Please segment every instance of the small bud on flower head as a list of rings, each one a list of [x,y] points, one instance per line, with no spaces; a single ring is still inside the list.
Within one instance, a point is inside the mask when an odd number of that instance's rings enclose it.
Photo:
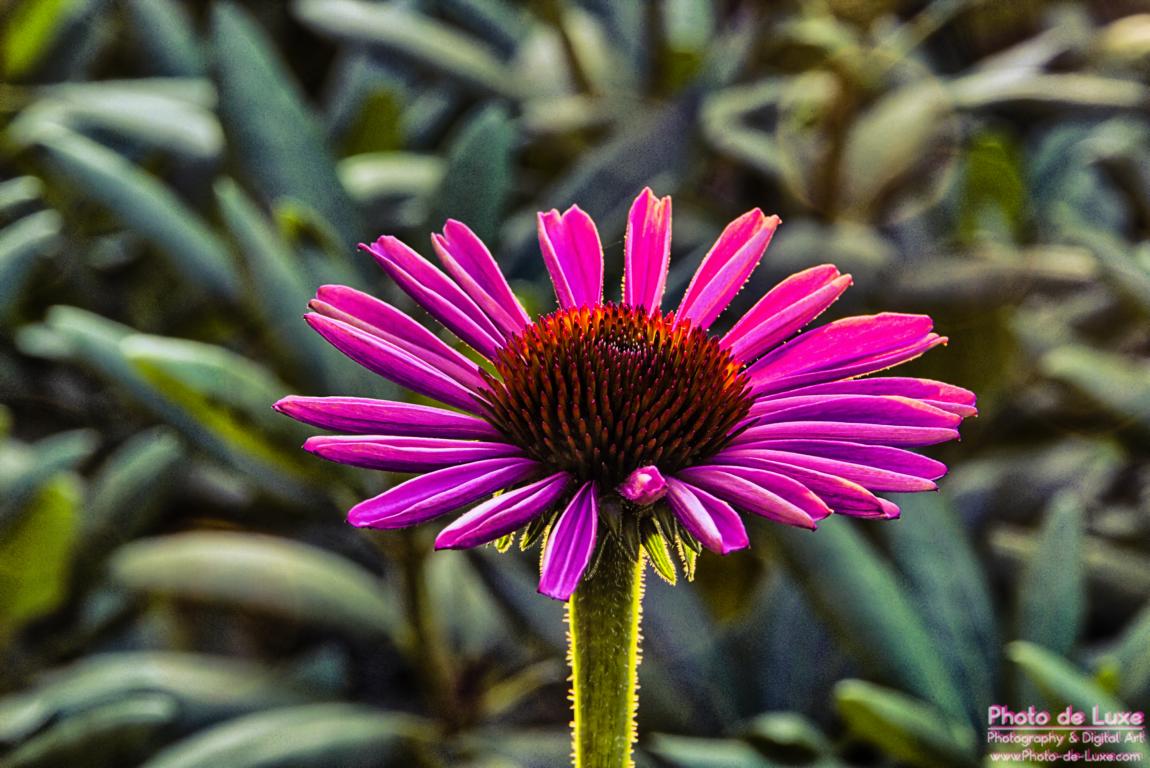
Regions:
[[[647,506],[663,498],[667,492],[667,483],[657,467],[649,465],[635,469],[617,489],[623,497],[641,506]]]

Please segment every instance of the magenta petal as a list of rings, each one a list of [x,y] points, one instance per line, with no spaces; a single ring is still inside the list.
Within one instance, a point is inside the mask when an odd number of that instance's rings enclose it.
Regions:
[[[648,187],[634,201],[629,214],[625,240],[625,263],[623,289],[623,302],[632,306],[642,306],[652,312],[659,311],[665,287],[669,264],[671,241],[671,197],[657,198]]]
[[[462,463],[494,458],[515,456],[521,453],[519,447],[501,442],[486,442],[424,437],[396,436],[353,436],[314,436],[304,442],[304,449],[330,461],[366,468],[402,472],[416,472],[440,469]]]
[[[538,233],[542,253],[553,283],[560,308],[564,309],[598,305],[602,303],[603,279],[603,252],[595,224],[589,216],[577,206],[572,206],[561,215],[557,210],[538,214]]]
[[[394,344],[436,368],[456,378],[470,388],[475,389],[483,384],[478,366],[449,346],[427,329],[398,309],[378,299],[345,286],[325,285],[318,290],[316,298],[309,305],[311,309],[321,315],[345,322]]]
[[[780,399],[801,398],[814,398],[825,395],[847,395],[892,396],[910,398],[964,417],[972,416],[977,413],[975,393],[960,387],[933,380],[908,377],[872,377],[817,384],[768,396],[759,402],[766,403]]]
[[[730,350],[737,360],[749,363],[811,322],[836,301],[851,283],[850,275],[839,275],[838,270],[830,265],[823,265],[792,275],[769,292],[722,338],[721,344]]]
[[[474,412],[479,408],[475,395],[457,380],[384,339],[341,321],[309,312],[304,319],[326,340],[354,361],[383,377],[414,391],[445,403]]]
[[[723,449],[713,460],[725,463],[741,463],[758,459],[767,459],[778,463],[805,467],[848,479],[874,491],[916,492],[935,489],[936,485],[933,481],[945,474],[947,468],[941,462],[898,448],[825,440],[774,441],[767,447],[744,447]]]
[[[715,457],[717,461],[750,468],[767,470],[795,479],[816,494],[837,514],[868,518],[885,517],[885,509],[881,499],[859,483],[834,474],[796,463],[788,463],[749,453],[734,453],[721,457]]]
[[[732,551],[745,548],[750,544],[742,520],[730,505],[705,491],[674,478],[668,478],[668,501],[672,510],[683,525],[703,546],[719,554],[726,554]]]
[[[866,444],[898,446],[925,446],[956,439],[960,434],[953,428],[924,427],[880,424],[829,421],[797,420],[783,423],[754,426],[741,433],[730,442],[730,447],[743,446],[768,447],[770,442],[777,440],[800,439],[818,439],[851,441]]]
[[[432,235],[433,246],[444,267],[463,289],[487,314],[506,336],[515,335],[532,321],[514,294],[491,254],[480,238],[465,225],[455,220],[449,220],[444,227],[443,235]]]
[[[400,287],[443,325],[485,357],[492,358],[506,339],[488,317],[457,284],[414,251],[394,237],[382,237],[370,246],[361,244],[361,248],[367,250]]]
[[[654,503],[662,498],[667,493],[667,485],[666,480],[656,466],[648,465],[633,471],[616,490],[623,497],[641,506],[646,506]]]
[[[423,405],[366,398],[346,397],[317,397],[287,396],[273,405],[276,410],[301,422],[329,430],[357,434],[380,434],[456,438],[501,438],[501,433],[484,420],[473,416]]]
[[[832,421],[937,428],[953,430],[961,423],[962,418],[953,413],[909,398],[859,395],[824,395],[802,398],[769,400],[755,403],[748,414],[754,426],[800,421]]]
[[[598,515],[598,502],[595,484],[589,482],[582,486],[559,517],[548,536],[541,567],[541,575],[538,591],[547,596],[560,600],[567,600],[576,588],[590,560],[596,544]]]
[[[561,472],[525,486],[504,493],[477,506],[454,521],[439,534],[435,543],[436,549],[453,548],[467,548],[490,542],[515,530],[546,510],[560,499],[570,484],[571,476]]]
[[[803,507],[815,510],[820,518],[830,513],[823,503],[804,488],[805,494],[795,493],[804,496],[805,504],[800,506],[762,485],[759,480],[770,482],[775,487],[782,485],[773,478],[760,478],[754,481],[732,471],[733,467],[723,466],[700,466],[681,470],[678,477],[746,511],[786,524],[812,529],[816,528],[816,517]],[[796,492],[792,485],[788,490]]]
[[[770,371],[756,370],[757,366],[767,358],[762,358],[748,370],[752,386],[751,392],[755,397],[792,390],[809,385],[836,381],[864,375],[887,369],[917,357],[934,347],[947,342],[946,338],[930,333],[917,340],[892,350],[842,363],[836,367],[815,369],[777,377]]]
[[[538,471],[540,466],[537,462],[523,458],[499,458],[454,466],[410,479],[373,498],[361,502],[349,511],[348,520],[352,525],[385,529],[401,528],[418,524],[460,508],[529,478]]]
[[[757,207],[730,223],[704,259],[688,287],[677,313],[678,317],[692,321],[695,326],[705,329],[719,316],[742,287],[759,262],[780,221],[777,216],[766,217]]]

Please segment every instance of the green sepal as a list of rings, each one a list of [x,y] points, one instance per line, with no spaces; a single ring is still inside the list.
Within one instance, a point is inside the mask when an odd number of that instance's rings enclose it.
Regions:
[[[537,516],[530,521],[525,527],[519,545],[521,550],[525,551],[535,545],[544,535],[550,526],[553,516],[549,513],[545,513]]]
[[[511,546],[515,538],[515,533],[513,532],[505,535],[497,539],[492,543],[496,550],[501,553],[505,553]]]
[[[644,518],[641,525],[643,547],[647,554],[652,566],[659,576],[672,585],[677,583],[678,574],[667,545],[667,539],[657,518],[653,516]]]

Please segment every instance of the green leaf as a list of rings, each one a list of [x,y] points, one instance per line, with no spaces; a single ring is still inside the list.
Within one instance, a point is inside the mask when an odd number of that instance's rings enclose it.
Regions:
[[[73,10],[79,3],[75,0],[41,0],[37,2],[23,2],[5,11],[8,16],[0,30],[0,50],[4,50],[3,65],[4,81],[16,80],[33,69],[54,41]]]
[[[442,184],[446,170],[446,161],[435,155],[400,152],[374,152],[351,156],[339,162],[339,175],[344,185],[356,200],[366,206],[378,201],[397,199],[412,198],[425,203]]]
[[[286,539],[259,535],[224,532],[194,532],[132,542],[116,551],[110,564],[115,577],[129,588],[178,598],[212,602],[334,628],[354,634],[370,636],[388,635],[399,625],[395,607],[374,576],[349,560],[327,551]]]
[[[774,764],[761,757],[753,748],[739,741],[693,738],[655,734],[644,749],[674,768],[773,768]]]
[[[993,604],[984,572],[958,516],[953,511],[945,494],[899,494],[891,498],[903,509],[900,519],[882,526],[880,532],[887,541],[894,562],[910,585],[910,597],[933,637],[940,638],[948,649],[944,657],[963,694],[967,713],[983,718],[986,704],[994,695],[999,643]]]
[[[104,81],[61,84],[41,90],[42,98],[23,110],[13,122],[8,134],[17,145],[32,146],[65,130],[99,140],[110,134],[141,146],[175,154],[194,161],[209,162],[217,160],[223,148],[223,136],[214,111],[214,91],[209,81],[155,78],[123,81]]]
[[[1023,71],[1022,76],[1004,76],[1002,71],[985,70],[961,77],[950,84],[950,89],[957,105],[964,109],[1001,109],[1005,107],[1040,108],[1069,111],[1084,115],[1092,109],[1108,113],[1118,110],[1142,111],[1150,100],[1150,88],[1137,82],[1080,73],[1050,74],[1035,74]]]
[[[76,538],[77,519],[82,495],[81,487],[73,476],[60,475],[43,487],[30,502],[17,523],[0,538],[0,645],[14,631],[29,620],[44,615],[58,606],[68,594],[71,557]]]
[[[1066,345],[1053,350],[1041,359],[1040,368],[1047,376],[1065,383],[1081,395],[1098,404],[1116,416],[1140,428],[1142,432],[1150,431],[1150,366],[1138,360],[1121,356],[1110,352],[1079,345]]]
[[[1096,706],[1100,712],[1111,711],[1129,711],[1130,708],[1116,698],[1064,658],[1035,644],[1017,640],[1006,647],[1006,657],[1019,667],[1026,677],[1039,691],[1051,707],[1060,708],[1072,705],[1076,710],[1087,713],[1087,718]],[[1122,751],[1141,754],[1144,760],[1150,753],[1146,744],[1124,744],[1111,746],[1113,752]]]
[[[314,210],[336,230],[341,241],[349,246],[363,237],[364,228],[359,213],[337,177],[335,162],[319,123],[267,36],[239,6],[228,1],[215,4],[212,17],[212,41],[215,57],[221,121],[235,158],[253,187],[259,190],[270,205],[287,198],[297,200]]]
[[[1082,626],[1086,599],[1083,568],[1084,513],[1082,501],[1074,491],[1064,491],[1054,498],[1048,508],[1035,551],[1031,554],[1018,584],[1018,639],[1032,642],[1058,654],[1068,655],[1074,647]]]
[[[773,135],[748,124],[755,112],[777,104],[783,95],[785,80],[772,78],[754,84],[731,87],[708,96],[704,103],[701,118],[701,127],[704,138],[717,151],[741,161],[771,178],[776,178],[783,173],[783,160],[780,156],[778,144]]]
[[[837,708],[850,730],[857,736],[877,746],[896,760],[925,768],[940,768],[944,766],[967,768],[978,765],[975,734],[967,725],[953,721],[927,703],[915,698],[859,680],[845,680],[835,687],[835,700]]]
[[[127,0],[126,6],[131,22],[128,27],[137,43],[144,53],[147,64],[154,74],[178,77],[196,77],[206,73],[203,51],[199,42],[193,34],[194,27],[184,5],[173,0]]]
[[[322,473],[318,466],[307,464],[299,452],[284,449],[289,435],[302,436],[306,431],[298,424],[278,416],[269,406],[287,392],[286,386],[274,379],[264,368],[222,348],[185,340],[134,334],[124,337],[119,346],[123,356],[165,402],[176,409],[179,415],[172,420],[173,425],[183,429],[206,450],[256,479],[269,491],[282,497],[313,498]]]
[[[817,726],[801,714],[787,712],[771,712],[756,717],[740,730],[740,736],[767,758],[787,764],[806,764],[831,753],[832,749],[830,742]]]
[[[226,223],[248,267],[252,289],[250,295],[260,310],[272,341],[295,362],[297,370],[316,380],[321,388],[329,392],[336,379],[331,370],[328,345],[302,321],[301,315],[311,298],[314,290],[299,260],[273,226],[240,187],[230,180],[224,179],[215,185],[216,196]]]
[[[877,676],[933,703],[950,716],[960,719],[965,714],[960,694],[944,661],[943,647],[932,638],[896,576],[847,519],[832,519],[816,533],[780,526],[772,529],[773,548],[790,569],[824,616],[838,631],[844,645],[862,666]]]
[[[1150,702],[1150,608],[1144,608],[1129,624],[1122,634],[1118,644],[1107,660],[1116,667],[1116,674],[1118,681],[1118,691],[1123,698],[1136,705],[1145,706]]]
[[[47,723],[66,719],[109,702],[130,699],[146,693],[161,694],[178,701],[181,713],[181,725],[191,728],[257,710],[303,703],[309,700],[304,688],[296,687],[286,672],[272,670],[252,662],[220,656],[163,652],[129,652],[90,655],[71,665],[55,670],[29,690],[0,699],[0,740],[11,743],[25,739]]]
[[[513,152],[517,138],[514,124],[503,105],[490,105],[479,112],[466,124],[452,143],[447,156],[447,166],[442,185],[435,196],[436,208],[431,220],[437,223],[452,218],[467,223],[479,237],[489,242],[494,238],[503,217],[504,208],[513,188]]]
[[[402,753],[402,742],[422,734],[423,726],[413,718],[351,704],[317,704],[249,715],[201,732],[163,751],[144,764],[143,768],[323,768],[335,766],[362,766],[386,764]]]
[[[440,22],[397,5],[372,3],[359,0],[296,0],[292,5],[293,12],[303,24],[318,33],[401,57],[423,68],[437,73],[484,93],[515,99],[519,97],[523,88],[518,79],[483,43]]]
[[[110,210],[122,223],[147,239],[160,251],[169,257],[173,265],[187,280],[214,295],[233,297],[238,292],[239,282],[229,254],[223,244],[201,219],[176,198],[166,186],[116,153],[80,136],[62,130],[40,139],[51,164],[63,179]]]
[[[0,454],[0,532],[17,519],[22,511],[22,506],[28,501],[50,480],[60,473],[71,470],[89,457],[99,446],[99,437],[94,431],[85,429],[62,432],[43,439],[27,447],[14,443],[8,443]]]
[[[55,211],[46,210],[31,214],[0,230],[0,319],[4,318],[21,296],[26,282],[38,260],[56,249],[60,241],[62,221]]]
[[[116,768],[137,764],[162,744],[168,727],[179,717],[179,704],[169,696],[157,694],[142,694],[119,701],[106,703],[55,723],[8,754],[0,763],[0,768],[55,768],[66,765],[90,768]]]
[[[101,559],[114,550],[116,546],[149,527],[153,523],[156,512],[169,494],[174,476],[187,457],[178,437],[167,427],[157,427],[136,433],[107,458],[92,479],[82,526],[81,549]]]

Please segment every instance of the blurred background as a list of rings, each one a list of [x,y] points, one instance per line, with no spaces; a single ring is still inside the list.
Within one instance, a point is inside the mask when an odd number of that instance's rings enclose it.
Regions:
[[[390,232],[422,250],[447,216],[463,219],[485,238],[534,311],[553,306],[534,236],[533,212],[578,203],[600,221],[611,285],[619,282],[625,209],[644,184],[674,196],[674,256],[668,296],[676,296],[724,223],[756,205],[786,222],[729,318],[785,274],[831,261],[856,279],[830,316],[885,310],[929,312],[952,342],[903,370],[976,390],[982,415],[965,425],[963,441],[930,452],[953,466],[939,493],[902,498],[903,520],[878,524],[831,518],[814,536],[756,520],[750,553],[700,559],[696,581],[671,587],[649,575],[639,729],[643,768],[803,766],[974,766],[984,763],[987,706],[1150,708],[1150,7],[1137,0],[840,0],[612,2],[608,0],[294,0],[4,0],[0,12],[0,766],[196,768],[434,766],[530,768],[568,764],[563,606],[535,594],[538,552],[429,552],[436,526],[379,535],[346,526],[344,510],[399,478],[331,466],[298,450],[308,432],[269,409],[285,393],[397,396],[397,390],[328,349],[300,319],[317,285],[345,282],[410,307],[354,244]]]

